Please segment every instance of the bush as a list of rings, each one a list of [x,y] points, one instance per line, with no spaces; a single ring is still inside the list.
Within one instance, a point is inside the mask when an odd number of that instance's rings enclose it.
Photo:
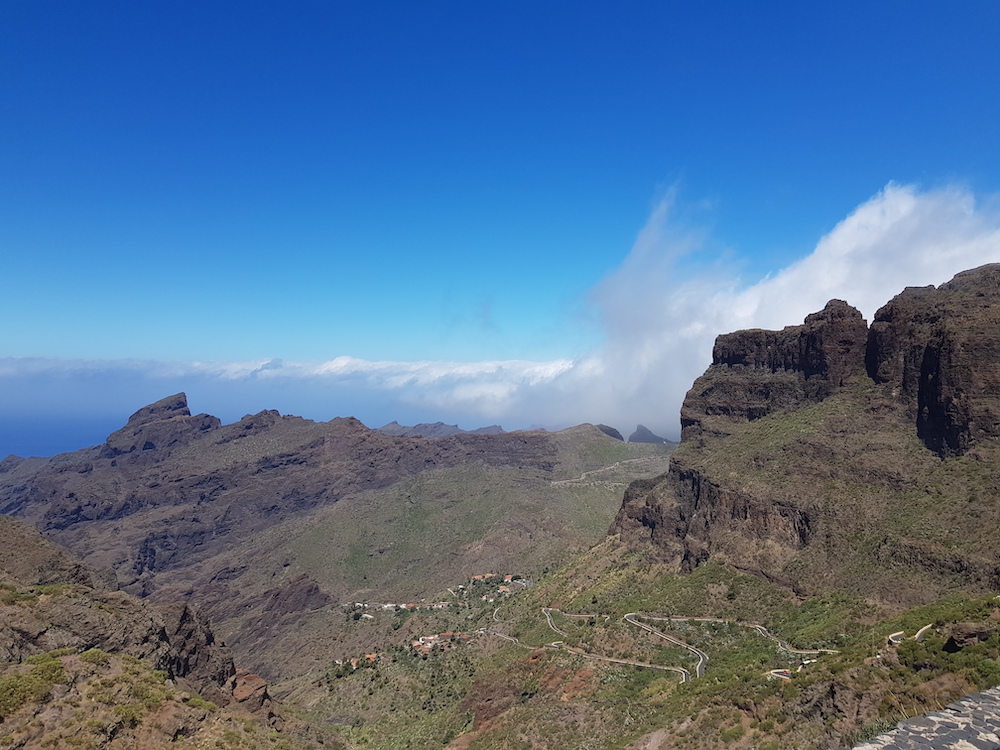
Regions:
[[[107,663],[110,658],[110,654],[100,649],[92,648],[81,653],[79,657],[82,661],[97,665],[102,665]]]
[[[33,655],[35,667],[29,672],[20,672],[0,678],[0,719],[5,718],[22,706],[29,702],[43,700],[49,693],[55,683],[65,683],[68,678],[60,662],[48,654]]]
[[[194,708],[198,708],[206,710],[210,712],[217,710],[218,706],[213,702],[206,700],[196,694],[191,696],[186,700],[186,704]]]

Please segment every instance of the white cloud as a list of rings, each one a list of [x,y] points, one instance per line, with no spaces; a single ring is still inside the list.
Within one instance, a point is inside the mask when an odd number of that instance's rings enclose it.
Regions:
[[[594,293],[607,321],[608,342],[598,356],[607,365],[606,380],[617,385],[607,396],[603,411],[626,426],[638,420],[664,425],[669,414],[674,435],[680,404],[693,379],[706,368],[716,334],[747,328],[775,328],[801,323],[806,315],[822,308],[830,298],[842,298],[860,309],[870,323],[875,311],[905,287],[943,283],[962,270],[1000,260],[1000,212],[994,202],[980,207],[970,191],[956,187],[921,192],[913,186],[890,185],[860,206],[821,240],[809,255],[775,275],[748,285],[717,270],[690,277],[682,274],[677,260],[693,250],[688,237],[670,228],[669,199],[655,210],[627,260]]]
[[[875,310],[908,285],[941,284],[960,271],[1000,259],[1000,213],[995,202],[980,205],[969,190],[957,187],[924,191],[892,183],[845,218],[804,258],[773,276],[747,284],[715,262],[708,271],[691,273],[685,260],[703,252],[703,235],[672,222],[672,196],[657,205],[624,262],[592,291],[590,302],[600,311],[607,339],[602,347],[575,360],[451,362],[370,361],[344,356],[325,362],[284,362],[272,359],[237,362],[181,362],[0,359],[0,409],[23,399],[23,390],[70,381],[100,382],[105,397],[126,409],[131,410],[177,390],[187,390],[194,410],[212,412],[227,420],[253,410],[273,408],[318,419],[354,414],[374,427],[389,421],[456,421],[467,427],[497,421],[509,428],[537,425],[560,427],[585,421],[610,423],[626,434],[639,422],[671,437],[677,437],[679,408],[685,392],[709,363],[714,339],[719,333],[750,327],[778,328],[800,322],[835,296],[857,306],[870,322]]]

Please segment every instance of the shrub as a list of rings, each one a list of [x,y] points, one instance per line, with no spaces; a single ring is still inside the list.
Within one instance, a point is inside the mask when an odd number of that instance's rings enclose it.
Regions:
[[[143,715],[142,709],[139,705],[132,703],[116,705],[113,710],[116,715],[119,716],[128,727],[136,727],[140,722]]]
[[[55,683],[66,683],[68,678],[60,662],[46,653],[32,656],[35,667],[29,672],[20,672],[0,678],[0,719],[9,715],[28,702],[41,700],[47,696]]]
[[[91,648],[81,653],[79,657],[82,661],[97,665],[102,665],[107,663],[110,658],[110,654],[98,648]]]
[[[186,704],[194,708],[198,708],[206,710],[210,712],[217,710],[218,706],[212,702],[206,700],[196,694],[191,696],[186,700]]]

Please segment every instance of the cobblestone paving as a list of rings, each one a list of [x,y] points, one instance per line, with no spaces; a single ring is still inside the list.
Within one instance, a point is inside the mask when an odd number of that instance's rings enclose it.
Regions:
[[[870,741],[854,746],[854,750],[1000,750],[1000,686],[985,691],[967,696],[949,705],[946,709],[902,721],[897,728]]]

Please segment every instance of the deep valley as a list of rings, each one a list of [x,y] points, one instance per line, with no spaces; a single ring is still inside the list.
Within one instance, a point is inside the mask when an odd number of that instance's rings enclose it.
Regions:
[[[498,749],[835,748],[858,743],[910,717],[1000,681],[1000,265],[971,270],[936,288],[907,289],[881,309],[870,327],[848,303],[835,300],[797,326],[723,334],[717,339],[712,364],[688,392],[681,414],[682,443],[626,441],[611,427],[583,425],[558,432],[455,432],[445,425],[375,431],[348,417],[321,423],[264,411],[226,426],[207,414],[192,415],[183,393],[144,407],[103,444],[48,458],[7,457],[0,464],[0,632],[5,650],[0,668],[0,747],[106,747],[185,746]]]

